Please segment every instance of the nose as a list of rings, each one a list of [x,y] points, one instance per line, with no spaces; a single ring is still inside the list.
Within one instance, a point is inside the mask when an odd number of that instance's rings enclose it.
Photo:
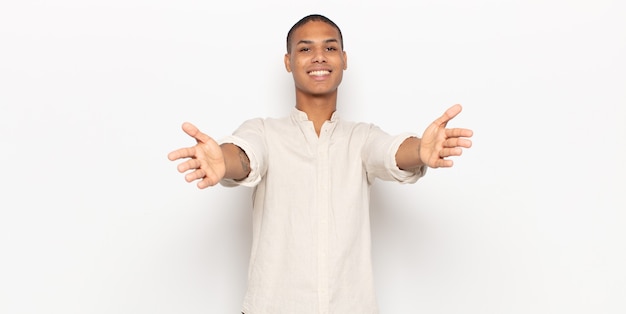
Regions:
[[[322,49],[316,49],[313,56],[312,61],[314,63],[326,63],[327,61],[326,54],[325,56],[325,51]]]

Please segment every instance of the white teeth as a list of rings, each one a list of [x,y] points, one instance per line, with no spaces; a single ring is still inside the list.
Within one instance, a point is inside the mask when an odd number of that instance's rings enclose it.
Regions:
[[[317,71],[313,71],[309,72],[309,75],[316,76],[320,76],[329,75],[330,71],[324,70],[319,70]]]

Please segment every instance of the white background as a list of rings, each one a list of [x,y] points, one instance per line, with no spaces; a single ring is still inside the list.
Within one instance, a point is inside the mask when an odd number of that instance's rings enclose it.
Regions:
[[[282,63],[286,30],[308,13],[322,13],[338,23],[344,34],[349,66],[340,89],[339,110],[345,119],[374,122],[390,133],[421,131],[451,104],[462,103],[465,111],[449,125],[474,128],[474,145],[449,169],[431,169],[425,178],[412,186],[378,181],[373,187],[372,218],[375,274],[381,313],[626,313],[626,165],[626,6],[623,1],[342,1],[232,1],[228,2],[129,0],[89,1],[3,1],[0,5],[0,275],[0,313],[238,313],[244,292],[250,243],[250,189],[215,187],[204,191],[186,183],[166,156],[170,150],[194,144],[180,129],[182,121],[191,121],[216,138],[229,134],[247,118],[285,115],[293,105],[293,84]]]

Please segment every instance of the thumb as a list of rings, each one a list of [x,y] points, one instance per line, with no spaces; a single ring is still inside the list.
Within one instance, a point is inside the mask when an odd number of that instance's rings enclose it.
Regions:
[[[188,122],[184,122],[182,126],[183,131],[186,133],[190,136],[194,138],[199,142],[204,143],[208,142],[211,138],[206,134],[202,132],[194,125]]]
[[[435,124],[439,125],[446,126],[448,122],[459,114],[462,110],[462,106],[460,104],[456,104],[451,107],[447,109],[445,113],[436,120],[435,119]]]

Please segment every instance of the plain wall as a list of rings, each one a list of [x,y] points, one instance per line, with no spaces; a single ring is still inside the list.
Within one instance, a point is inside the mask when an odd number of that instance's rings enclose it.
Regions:
[[[244,295],[250,244],[250,189],[217,186],[203,191],[186,182],[166,153],[194,143],[179,127],[188,120],[216,139],[229,134],[247,118],[285,115],[293,105],[293,83],[283,64],[286,31],[300,18],[311,13],[323,13],[341,26],[349,61],[339,93],[339,111],[344,119],[373,122],[392,134],[408,131],[420,133],[451,104],[461,103],[465,110],[448,125],[474,129],[474,146],[456,159],[453,169],[430,169],[426,177],[412,185],[376,181],[372,189],[373,262],[381,313],[626,313],[625,145],[626,127],[626,5],[620,1],[318,1],[313,3],[286,1],[149,1],[145,0],[61,1],[3,1],[0,5],[0,184],[0,313],[238,313]]]

